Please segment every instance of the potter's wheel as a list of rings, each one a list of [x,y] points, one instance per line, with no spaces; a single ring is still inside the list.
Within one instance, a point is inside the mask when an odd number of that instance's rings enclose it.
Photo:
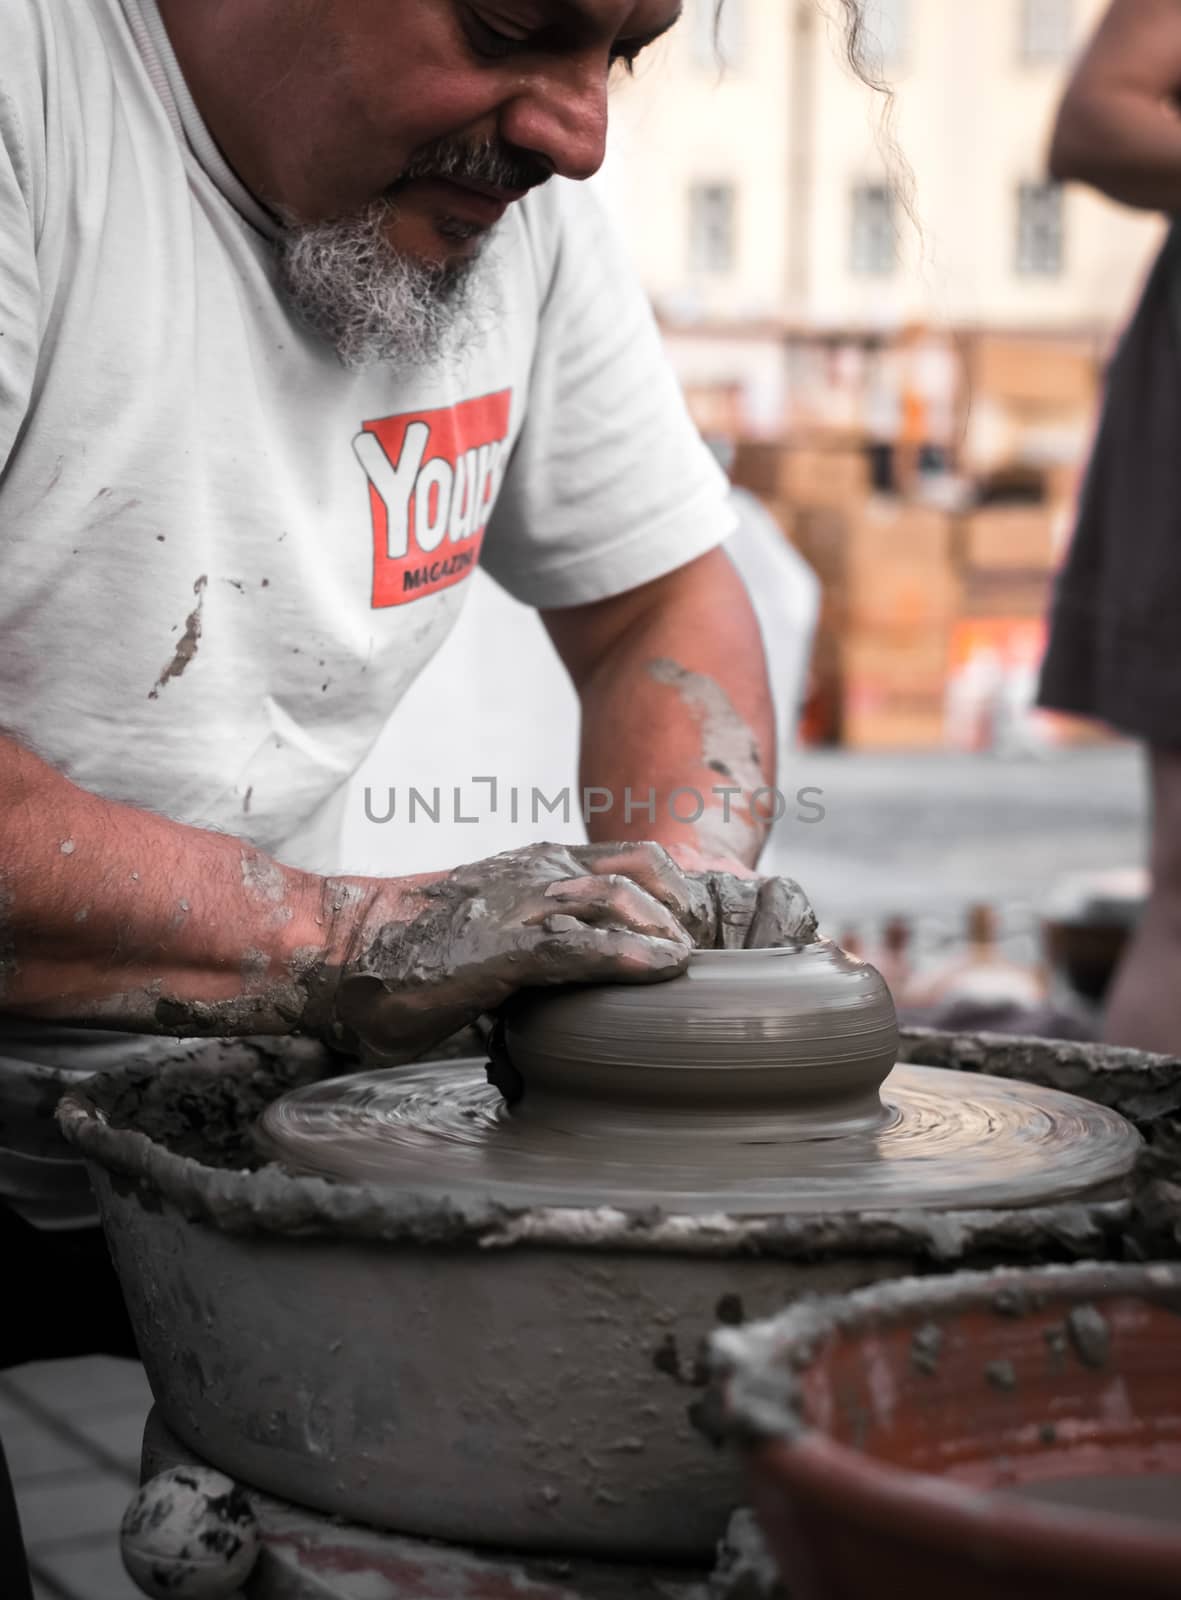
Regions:
[[[507,1206],[660,1207],[672,1213],[790,1214],[905,1209],[1021,1207],[1096,1195],[1125,1176],[1140,1144],[1137,1134],[1119,1115],[1084,1100],[1027,1084],[916,1066],[897,1066],[883,1088],[880,1125],[840,1137],[802,1140],[784,1128],[760,1131],[747,1117],[710,1117],[710,1131],[690,1115],[681,1128],[671,1116],[654,1127],[616,1111],[583,1122],[580,1109],[555,1097],[511,1110],[486,1078],[484,1063],[470,1060],[373,1072],[304,1087],[274,1102],[264,1115],[261,1134],[272,1155],[297,1171],[394,1187],[404,1194],[477,1194]]]
[[[780,950],[697,953],[686,975],[655,986],[616,985],[525,993],[507,1013],[506,1061],[498,1056],[494,1077],[511,1092],[524,1083],[524,1096],[510,1107],[480,1062],[434,1063],[362,1074],[297,1089],[266,1108],[258,1135],[268,1154],[300,1172],[389,1186],[403,1195],[471,1197],[511,1207],[604,1207],[744,1215],[1019,1207],[1101,1196],[1128,1175],[1141,1141],[1119,1115],[1087,1101],[1029,1084],[918,1066],[895,1066],[898,1038],[894,1004],[879,973],[826,941]]]

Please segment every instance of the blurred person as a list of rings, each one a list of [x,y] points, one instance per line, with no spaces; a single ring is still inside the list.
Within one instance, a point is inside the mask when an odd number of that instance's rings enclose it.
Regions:
[[[903,329],[896,350],[901,414],[898,445],[898,480],[903,491],[909,494],[916,492],[924,478],[946,474],[951,464],[959,374],[957,358],[949,340],[918,322]]]
[[[1110,368],[1102,418],[1080,500],[1074,540],[1057,586],[1038,703],[1048,709],[1095,718],[1144,742],[1148,753],[1152,807],[1151,890],[1146,912],[1109,997],[1105,1025],[1108,1042],[1181,1055],[1181,719],[1181,365],[1181,229],[1174,223]],[[1059,181],[1079,181],[1128,206],[1181,216],[1181,5],[1177,0],[1114,0],[1076,68],[1059,110],[1050,153],[1050,174]]]
[[[876,493],[893,494],[897,489],[896,455],[902,428],[902,407],[901,384],[897,353],[888,341],[875,337],[867,343],[862,423],[867,441],[873,487]]]

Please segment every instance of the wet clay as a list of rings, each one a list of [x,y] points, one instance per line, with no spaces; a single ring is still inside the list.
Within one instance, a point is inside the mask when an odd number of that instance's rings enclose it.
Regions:
[[[405,1197],[478,1196],[506,1207],[661,1208],[679,1215],[793,1215],[1034,1206],[1115,1194],[1141,1143],[1134,1130],[1112,1112],[1032,1086],[977,1079],[968,1089],[953,1073],[900,1067],[885,1085],[879,1125],[837,1138],[801,1138],[789,1119],[774,1127],[750,1109],[654,1112],[650,1105],[601,1107],[553,1096],[511,1110],[486,1079],[482,1063],[460,1067],[417,1066],[395,1074],[371,1073],[295,1091],[267,1108],[260,1125],[265,1150],[292,1170],[392,1188]]]
[[[793,1215],[682,1214],[652,1203],[635,1208],[503,1205],[469,1187],[428,1195],[383,1184],[295,1176],[274,1164],[239,1171],[258,1102],[342,1068],[327,1052],[223,1043],[194,1048],[190,1062],[128,1068],[73,1090],[59,1112],[69,1137],[85,1154],[154,1390],[174,1432],[205,1461],[283,1497],[334,1514],[441,1538],[622,1555],[681,1551],[706,1560],[742,1490],[734,1459],[707,1447],[687,1415],[698,1403],[701,1341],[716,1322],[765,1317],[799,1294],[840,1292],[887,1277],[954,1264],[1118,1254],[1127,1208],[1122,1200],[991,1211],[857,1209]],[[479,1079],[477,1062],[452,1069]]]
[[[743,881],[722,873],[686,874],[658,846],[608,845],[567,848],[549,844],[531,846],[460,868],[419,891],[420,907],[413,919],[381,925],[342,974],[335,998],[335,1018],[348,1034],[393,1061],[412,1059],[425,1045],[501,1005],[520,989],[573,983],[652,984],[684,972],[694,945],[707,948],[756,936],[781,945],[815,932],[815,917],[803,893],[791,880]]]
[[[954,1034],[910,1027],[902,1031],[899,1060],[948,1067],[959,1071],[1036,1082],[1114,1108],[1131,1121],[1146,1125],[1164,1117],[1181,1114],[1181,1061],[1134,1050],[1069,1041],[1032,1039],[990,1034]]]
[[[202,613],[204,602],[204,594],[208,584],[207,575],[201,575],[194,583],[193,592],[197,599],[197,604],[186,620],[184,632],[173,657],[164,668],[148,696],[152,700],[158,699],[160,691],[170,680],[181,676],[197,653],[202,633]]]
[[[321,879],[311,942],[294,947],[281,962],[269,955],[265,938],[238,954],[238,987],[224,998],[198,999],[168,991],[163,980],[146,980],[86,1005],[85,1016],[63,1015],[60,1020],[129,1031],[201,1038],[309,1033],[393,1063],[410,1060],[524,987],[577,983],[648,984],[681,973],[693,949],[751,938],[782,945],[814,930],[815,918],[799,887],[785,878],[742,883],[724,873],[687,874],[656,844],[578,847],[537,845],[465,866],[433,881]],[[286,928],[296,916],[290,878],[260,851],[242,848],[240,888],[261,930]],[[191,908],[180,900],[171,926],[183,924]],[[8,964],[0,926],[0,983]]]
[[[754,861],[766,831],[749,813],[751,799],[766,783],[756,738],[723,688],[714,678],[692,671],[671,659],[663,658],[649,663],[648,674],[657,682],[675,691],[697,722],[700,732],[702,765],[717,776],[717,787],[730,790],[730,804],[721,795],[694,825],[701,848],[727,856],[747,855]]]
[[[684,874],[660,846],[597,844],[575,847],[578,860],[597,874],[634,873],[642,886],[672,910],[698,949],[764,949],[811,943],[817,936],[817,918],[803,890],[795,880],[779,877],[767,879],[741,878],[718,870]]]
[[[162,1196],[186,1216],[225,1233],[379,1240],[439,1248],[572,1250],[581,1254],[674,1252],[682,1258],[809,1260],[846,1255],[956,1264],[991,1259],[1098,1259],[1118,1253],[1133,1216],[1126,1197],[1015,1209],[881,1210],[860,1201],[850,1211],[744,1216],[720,1212],[684,1215],[650,1202],[638,1210],[617,1207],[507,1206],[477,1192],[457,1191],[426,1198],[388,1185],[293,1175],[268,1157],[255,1142],[256,1120],[264,1107],[293,1087],[338,1076],[347,1059],[306,1041],[220,1041],[193,1045],[190,1059],[161,1065],[137,1065],[99,1076],[64,1096],[57,1117],[71,1143],[112,1174],[113,1184],[155,1206]],[[475,1058],[456,1066],[478,1078]],[[479,1048],[464,1034],[456,1048]]]
[[[266,1109],[259,1128],[265,1149],[293,1170],[397,1187],[402,1193],[473,1193],[505,1205],[627,1208],[659,1205],[679,1214],[723,1213],[736,1215],[1034,1205],[1114,1193],[1141,1145],[1137,1133],[1112,1112],[1028,1085],[976,1079],[967,1093],[963,1079],[937,1070],[901,1067],[888,1080],[898,1040],[892,1000],[878,973],[827,943],[778,950],[697,952],[684,975],[656,988],[605,987],[520,998],[506,1016],[505,1045],[516,1075],[510,1105],[484,1074],[419,1066],[395,1074],[373,1073],[296,1091]]]
[[[898,1038],[893,999],[878,972],[826,941],[777,949],[694,952],[685,974],[656,989],[637,990],[614,986],[521,995],[505,1012],[505,1047],[533,1102],[552,1092],[585,1100],[640,1102],[669,1111],[697,1106],[728,1115],[742,1111],[756,1136],[761,1125],[770,1136],[795,1125],[800,1138],[833,1136],[882,1124],[879,1089],[896,1061]]]

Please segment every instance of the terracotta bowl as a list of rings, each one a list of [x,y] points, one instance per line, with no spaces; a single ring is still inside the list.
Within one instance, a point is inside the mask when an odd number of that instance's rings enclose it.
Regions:
[[[1091,1265],[917,1280],[800,1306],[770,1322],[714,1336],[715,1404],[747,1453],[756,1508],[794,1600],[861,1600],[870,1594],[921,1600],[1134,1600],[1181,1595],[1181,1266],[1105,1267]]]
[[[876,1124],[883,1116],[879,1092],[897,1059],[898,1035],[894,1005],[885,982],[875,969],[825,941],[777,950],[698,952],[684,976],[658,985],[615,985],[528,992],[508,1012],[505,1043],[530,1097],[554,1095],[637,1102],[669,1108],[754,1105],[797,1109],[811,1137],[827,1123],[833,1135]]]

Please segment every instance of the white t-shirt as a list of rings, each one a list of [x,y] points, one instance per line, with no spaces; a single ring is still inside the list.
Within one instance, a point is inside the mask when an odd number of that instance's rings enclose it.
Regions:
[[[649,582],[715,547],[731,529],[723,478],[692,428],[641,289],[588,189],[554,180],[511,210],[490,250],[500,312],[486,335],[455,362],[428,370],[344,369],[332,349],[293,320],[274,284],[274,224],[224,163],[193,104],[152,0],[5,0],[0,12],[0,726],[16,732],[87,790],[240,835],[277,854],[346,784],[405,690],[449,634],[478,561],[516,597],[540,609],[589,603]],[[40,1053],[26,1026],[0,1022],[0,1060]]]

